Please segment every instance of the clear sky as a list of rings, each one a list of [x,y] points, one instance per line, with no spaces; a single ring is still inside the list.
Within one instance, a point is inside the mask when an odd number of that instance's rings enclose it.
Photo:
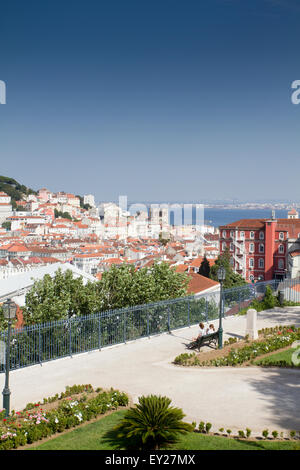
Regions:
[[[117,200],[119,195],[127,195],[130,201],[201,201],[205,199],[280,199],[300,201],[299,181],[300,167],[300,106],[291,103],[291,82],[300,79],[300,0],[50,0],[15,0],[1,4],[0,27],[0,77],[7,85],[7,103],[0,106],[0,174],[13,177],[22,183],[36,189],[44,186],[53,191],[62,190],[79,194],[93,193],[97,200]]]

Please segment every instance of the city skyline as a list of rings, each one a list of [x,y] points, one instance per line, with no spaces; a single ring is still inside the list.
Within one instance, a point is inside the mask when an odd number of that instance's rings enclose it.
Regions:
[[[226,200],[255,201],[262,200],[299,201],[298,193],[300,105],[291,103],[292,83],[300,77],[297,47],[299,40],[300,8],[294,0],[284,2],[273,0],[245,2],[222,0],[206,2],[154,2],[142,4],[136,1],[88,2],[53,2],[40,5],[35,0],[26,5],[19,1],[2,7],[0,38],[3,45],[0,80],[5,82],[7,90],[6,105],[0,105],[1,173],[36,189],[45,186],[54,191],[64,190],[78,194],[94,194],[97,201],[116,200],[120,194],[127,194],[130,201],[183,201]]]

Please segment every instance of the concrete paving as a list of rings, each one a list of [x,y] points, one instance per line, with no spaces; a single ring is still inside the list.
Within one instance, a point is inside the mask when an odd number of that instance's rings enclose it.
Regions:
[[[199,368],[174,366],[172,362],[177,355],[187,351],[185,346],[197,333],[198,327],[194,326],[153,337],[137,340],[129,343],[54,361],[10,372],[11,408],[17,410],[23,409],[28,402],[35,402],[62,392],[67,385],[91,383],[94,387],[111,387],[127,392],[136,403],[139,396],[150,394],[160,394],[170,397],[174,406],[181,407],[186,415],[186,421],[208,421],[212,423],[212,430],[217,431],[221,427],[235,431],[249,427],[254,434],[260,434],[263,429],[283,431],[300,430],[300,370],[284,369],[262,369],[253,367],[241,368]],[[283,324],[300,326],[300,309],[290,308],[283,310],[258,313],[257,329]],[[224,323],[224,341],[230,336],[244,336],[246,327],[246,316],[225,318]],[[0,374],[0,386],[2,391],[4,384],[4,374]]]

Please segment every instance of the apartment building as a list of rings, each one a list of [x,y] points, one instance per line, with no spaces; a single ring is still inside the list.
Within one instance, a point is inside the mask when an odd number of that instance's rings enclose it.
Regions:
[[[226,249],[229,250],[231,264],[234,271],[242,275],[245,279],[250,281],[278,279],[280,280],[289,277],[295,277],[295,269],[292,267],[298,265],[298,257],[300,254],[300,220],[291,218],[287,219],[276,219],[274,215],[271,219],[244,219],[219,227],[220,233],[220,254],[224,253]]]

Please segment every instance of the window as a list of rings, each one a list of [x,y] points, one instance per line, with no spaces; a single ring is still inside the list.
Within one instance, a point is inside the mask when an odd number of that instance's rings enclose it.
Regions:
[[[259,251],[260,253],[264,253],[264,244],[260,243],[262,244],[259,244]]]
[[[234,247],[233,243],[230,243],[230,251],[234,251]]]
[[[249,248],[249,252],[254,252],[254,243],[250,243]]]
[[[284,233],[282,232],[279,233],[279,238],[280,240],[284,240]]]
[[[249,278],[252,282],[254,280],[254,276],[252,273],[249,277]]]
[[[234,232],[232,231],[230,231],[230,237],[233,238],[234,236]]]
[[[244,231],[241,231],[240,234],[240,238],[242,238],[242,240],[245,236],[245,235]]]
[[[254,266],[254,260],[255,259],[251,258],[249,260],[249,268],[253,268]]]
[[[265,259],[261,258],[259,260],[259,267],[260,269],[264,268],[264,260]]]
[[[223,238],[226,238],[226,232],[224,229],[222,233]]]
[[[222,242],[222,250],[225,251],[227,246],[226,243],[227,242]]]
[[[278,267],[279,269],[283,269],[284,267],[284,260],[283,259],[279,259],[278,262]]]
[[[284,253],[284,245],[280,244],[282,245],[279,245],[279,251],[278,249],[279,253]]]
[[[230,257],[230,265],[233,266],[234,265],[234,261],[233,257]]]
[[[250,238],[253,239],[254,239],[254,233],[252,230],[250,233]]]
[[[261,240],[264,239],[264,232],[260,232],[259,235],[259,237]]]

